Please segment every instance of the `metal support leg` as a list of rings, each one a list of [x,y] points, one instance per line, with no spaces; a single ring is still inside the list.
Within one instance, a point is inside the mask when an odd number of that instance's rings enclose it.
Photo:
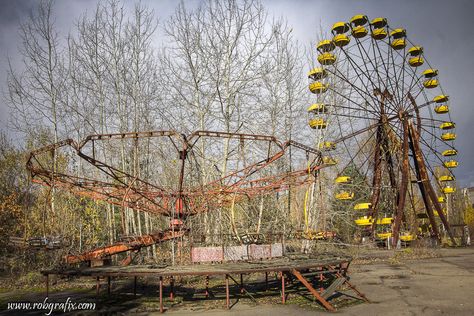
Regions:
[[[322,272],[323,268],[321,266],[321,274],[319,276],[320,287],[319,291],[321,294],[324,290],[323,283],[324,277]]]
[[[205,293],[205,297],[208,298],[209,298],[209,277],[210,276],[206,275],[205,286],[206,284]]]
[[[285,304],[286,303],[285,286],[285,276],[283,272],[281,272],[281,288],[282,300],[282,304]]]
[[[135,297],[137,294],[137,290],[136,292],[137,288],[137,276],[135,276],[134,279],[133,293]]]
[[[96,294],[97,298],[99,296],[100,284],[100,279],[97,275],[96,280]]]
[[[243,274],[240,274],[240,293],[242,294],[244,291],[243,276]]]
[[[268,272],[265,272],[265,291],[268,291]]]
[[[173,301],[174,299],[174,280],[173,276],[171,276],[170,281],[170,300]]]
[[[226,305],[227,309],[230,309],[230,301],[229,284],[229,277],[226,273],[225,278],[226,294]]]
[[[159,283],[159,297],[160,309],[160,313],[162,313],[164,312],[163,303],[163,278],[164,277],[160,276]]]
[[[109,275],[107,278],[107,295],[110,296],[111,292],[111,278]]]
[[[46,297],[49,297],[49,274],[47,274],[45,275],[46,291]]]

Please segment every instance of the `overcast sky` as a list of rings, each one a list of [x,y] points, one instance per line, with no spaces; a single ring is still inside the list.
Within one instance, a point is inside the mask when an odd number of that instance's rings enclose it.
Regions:
[[[474,155],[473,140],[474,103],[471,99],[474,88],[474,21],[471,16],[474,11],[474,0],[410,0],[398,1],[372,0],[360,1],[338,0],[317,1],[299,0],[269,0],[263,2],[272,15],[285,17],[293,29],[293,33],[301,43],[305,44],[315,39],[321,24],[327,31],[335,21],[347,21],[355,14],[367,14],[369,18],[386,17],[391,27],[403,27],[407,29],[408,38],[413,42],[423,46],[425,54],[431,65],[439,69],[441,86],[450,95],[451,115],[457,126],[457,135],[456,146],[459,152],[458,158],[460,165],[455,172],[461,186],[474,186]],[[5,91],[7,60],[8,55],[14,64],[19,62],[18,47],[21,43],[18,34],[18,28],[20,21],[24,20],[36,5],[35,0],[0,0],[0,84],[2,91]],[[97,0],[63,0],[56,3],[54,13],[61,35],[66,35],[80,15],[93,10]],[[152,8],[162,22],[173,13],[178,1],[168,0],[141,1]],[[7,132],[8,110],[2,97],[0,101],[0,129]],[[195,6],[199,1],[184,1],[190,6]],[[133,1],[127,1],[127,6],[133,6]]]

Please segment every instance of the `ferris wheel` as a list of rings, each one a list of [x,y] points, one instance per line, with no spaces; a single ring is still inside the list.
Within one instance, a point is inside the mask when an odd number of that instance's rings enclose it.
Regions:
[[[393,237],[394,244],[400,239],[408,241],[415,238],[414,232],[400,235],[400,231],[407,228],[406,218],[409,210],[413,210],[417,218],[426,218],[431,234],[439,237],[438,217],[454,243],[447,219],[446,212],[442,205],[446,200],[446,196],[455,191],[453,169],[458,165],[454,142],[456,138],[455,125],[450,116],[449,97],[440,85],[439,71],[427,61],[423,47],[410,41],[404,28],[391,28],[386,18],[375,18],[371,20],[365,15],[356,15],[347,22],[338,22],[333,25],[330,38],[322,40],[316,45],[319,65],[307,74],[310,79],[309,90],[315,94],[315,102],[308,108],[309,124],[318,134],[318,146],[324,153],[323,162],[336,168],[334,199],[353,208],[354,225],[361,226],[367,235],[380,238]],[[415,207],[415,200],[421,201],[423,213]]]

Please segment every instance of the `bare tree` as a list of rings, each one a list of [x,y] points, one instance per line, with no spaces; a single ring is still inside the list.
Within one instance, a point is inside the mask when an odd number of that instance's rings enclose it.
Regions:
[[[59,36],[55,28],[52,15],[53,1],[40,1],[37,11],[31,14],[28,20],[20,25],[20,35],[23,43],[19,50],[23,61],[23,71],[15,71],[10,63],[8,74],[8,100],[12,110],[12,123],[17,130],[25,133],[33,138],[45,126],[50,130],[55,142],[58,142],[60,133],[62,132],[61,125],[63,114],[63,109],[61,101],[64,83],[64,64]],[[50,205],[53,221],[55,216],[55,186],[51,188]],[[54,173],[57,171],[57,155],[53,152]]]

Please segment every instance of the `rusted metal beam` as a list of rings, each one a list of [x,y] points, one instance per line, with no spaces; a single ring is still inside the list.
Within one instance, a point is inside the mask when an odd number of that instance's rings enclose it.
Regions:
[[[415,141],[413,142],[413,146],[417,154],[416,158],[418,162],[420,170],[421,180],[422,184],[424,185],[430,199],[433,205],[437,211],[440,218],[450,238],[453,245],[457,245],[455,239],[451,229],[446,217],[438,201],[438,198],[432,186],[427,172],[425,163],[424,161],[419,143],[419,135],[418,133],[411,124],[411,132]]]
[[[232,133],[228,132],[212,131],[196,131],[187,136],[188,142],[192,145],[196,142],[197,138],[204,137],[225,138],[245,140],[251,140],[266,141],[274,143],[280,148],[282,148],[281,142],[273,136],[254,134]]]
[[[423,202],[425,206],[425,209],[429,219],[433,233],[439,241],[441,240],[434,214],[426,189],[422,180],[424,175],[421,173],[420,162],[420,158],[422,158],[417,155],[417,151],[415,149],[415,145],[416,139],[412,132],[413,128],[411,122],[409,122],[409,136],[410,142],[409,142],[411,153],[412,151],[415,172],[417,180],[417,182]]]
[[[371,206],[370,215],[375,220],[370,228],[370,235],[375,237],[376,222],[381,191],[382,171],[382,154],[381,150],[382,136],[382,126],[378,126],[376,133],[376,137],[374,157],[374,168],[373,173],[372,186],[373,190],[371,198]]]
[[[331,311],[335,311],[335,308],[315,290],[312,286],[303,276],[300,272],[295,269],[292,269],[291,272],[311,293],[327,310]]]
[[[65,261],[70,264],[99,259],[114,255],[128,251],[139,250],[140,248],[150,246],[157,243],[162,242],[173,239],[182,237],[187,232],[183,230],[174,232],[170,230],[165,230],[165,231],[152,234],[134,237],[132,241],[128,242],[122,242],[103,247],[98,248],[78,255],[65,255]]]
[[[392,246],[395,248],[398,242],[400,227],[404,211],[407,191],[408,186],[409,168],[409,159],[408,155],[409,145],[409,130],[407,118],[403,118],[402,124],[403,128],[403,134],[402,157],[401,180],[398,190],[397,208],[392,233]]]

